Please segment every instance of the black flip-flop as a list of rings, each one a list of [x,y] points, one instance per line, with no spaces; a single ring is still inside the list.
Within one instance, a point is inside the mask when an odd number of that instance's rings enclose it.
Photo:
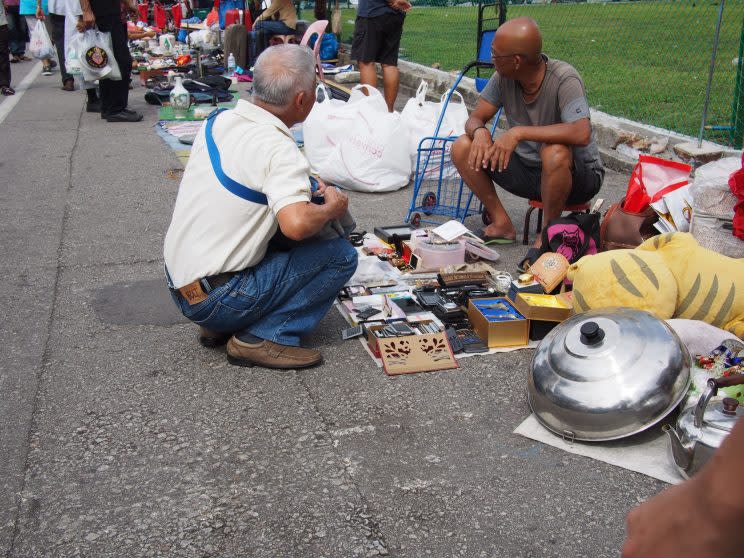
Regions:
[[[524,258],[520,262],[518,266],[518,270],[522,273],[526,273],[531,265],[539,258],[542,252],[540,248],[532,247],[528,249],[528,250]]]

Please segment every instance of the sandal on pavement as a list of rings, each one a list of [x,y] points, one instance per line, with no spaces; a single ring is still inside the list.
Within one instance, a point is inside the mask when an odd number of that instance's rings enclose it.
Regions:
[[[63,81],[62,89],[65,91],[75,91],[74,78],[68,78]]]
[[[42,69],[42,75],[47,76],[51,76],[52,74],[52,69],[51,65],[44,65]]]
[[[0,93],[4,96],[10,96],[15,94],[15,90],[11,87],[7,86],[2,86],[4,87],[0,87]]]
[[[487,245],[508,245],[516,243],[516,238],[510,238],[494,236],[490,236],[485,233],[485,229],[478,229],[475,234],[479,238]]]
[[[518,270],[522,273],[526,273],[530,267],[540,256],[542,252],[541,248],[532,247],[528,249],[528,250],[524,258],[520,262],[518,266]]]

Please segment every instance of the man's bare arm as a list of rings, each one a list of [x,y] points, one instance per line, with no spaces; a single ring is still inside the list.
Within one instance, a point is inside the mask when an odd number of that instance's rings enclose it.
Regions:
[[[591,125],[588,118],[583,118],[570,123],[562,123],[545,126],[517,126],[509,130],[511,133],[515,134],[518,141],[531,141],[548,144],[557,144],[573,146],[587,146],[591,140]]]
[[[277,219],[282,233],[290,239],[297,241],[305,240],[319,232],[328,221],[341,218],[348,208],[348,197],[342,192],[333,187],[326,187],[323,191],[325,199],[325,203],[321,205],[309,202],[302,202],[291,204],[281,209],[277,214]]]
[[[483,169],[490,166],[492,171],[498,170],[500,172],[506,168],[510,159],[518,144],[523,141],[532,141],[547,144],[557,144],[571,146],[586,146],[591,140],[591,127],[588,117],[573,122],[542,126],[516,126],[510,129],[496,139],[482,162]]]

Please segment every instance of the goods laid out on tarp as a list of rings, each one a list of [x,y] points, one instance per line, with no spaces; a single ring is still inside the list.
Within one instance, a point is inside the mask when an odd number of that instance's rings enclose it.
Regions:
[[[360,239],[360,268],[339,297],[337,306],[352,326],[342,332],[342,338],[359,338],[367,351],[389,375],[449,369],[454,374],[463,357],[537,346],[525,385],[533,417],[517,430],[524,435],[577,448],[577,452],[674,482],[698,471],[740,417],[739,399],[744,401],[744,343],[735,339],[744,338],[744,261],[701,246],[692,233],[680,231],[706,209],[723,223],[733,223],[735,208],[740,202],[731,183],[738,178],[743,163],[723,160],[700,168],[691,179],[689,167],[643,159],[630,184],[627,205],[613,206],[602,216],[597,203],[589,213],[572,213],[545,224],[542,253],[525,273],[514,276],[500,268],[499,255],[456,220],[427,228],[400,225],[381,227]],[[630,215],[633,234],[619,240],[607,221],[617,219],[618,210]],[[683,210],[679,210],[670,194],[685,188]],[[691,324],[692,335],[677,334],[677,323]],[[661,219],[674,225],[671,232],[664,226],[656,226]],[[702,365],[726,360],[711,371]],[[583,444],[599,444],[599,449],[581,449]],[[617,451],[612,448],[632,448],[637,443],[637,451]],[[672,411],[690,406],[677,418]],[[733,227],[720,227],[734,238]],[[720,338],[729,339],[722,349]]]

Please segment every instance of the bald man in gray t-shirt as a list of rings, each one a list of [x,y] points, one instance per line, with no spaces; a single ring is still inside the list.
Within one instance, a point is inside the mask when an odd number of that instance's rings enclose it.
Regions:
[[[492,57],[496,71],[482,92],[477,105],[466,124],[466,133],[455,142],[452,153],[453,160],[465,182],[482,202],[490,214],[491,222],[480,234],[486,241],[503,244],[513,242],[516,237],[515,228],[497,195],[494,183],[517,196],[543,201],[544,223],[560,216],[566,205],[589,201],[599,190],[605,174],[589,121],[589,108],[583,83],[577,71],[568,63],[550,59],[541,52],[542,43],[540,33],[534,21],[528,18],[517,18],[502,25],[496,32],[492,46]],[[502,106],[509,126],[508,131],[493,140],[486,124]],[[541,239],[539,234],[534,244],[520,265],[521,269],[534,262],[539,253]]]

